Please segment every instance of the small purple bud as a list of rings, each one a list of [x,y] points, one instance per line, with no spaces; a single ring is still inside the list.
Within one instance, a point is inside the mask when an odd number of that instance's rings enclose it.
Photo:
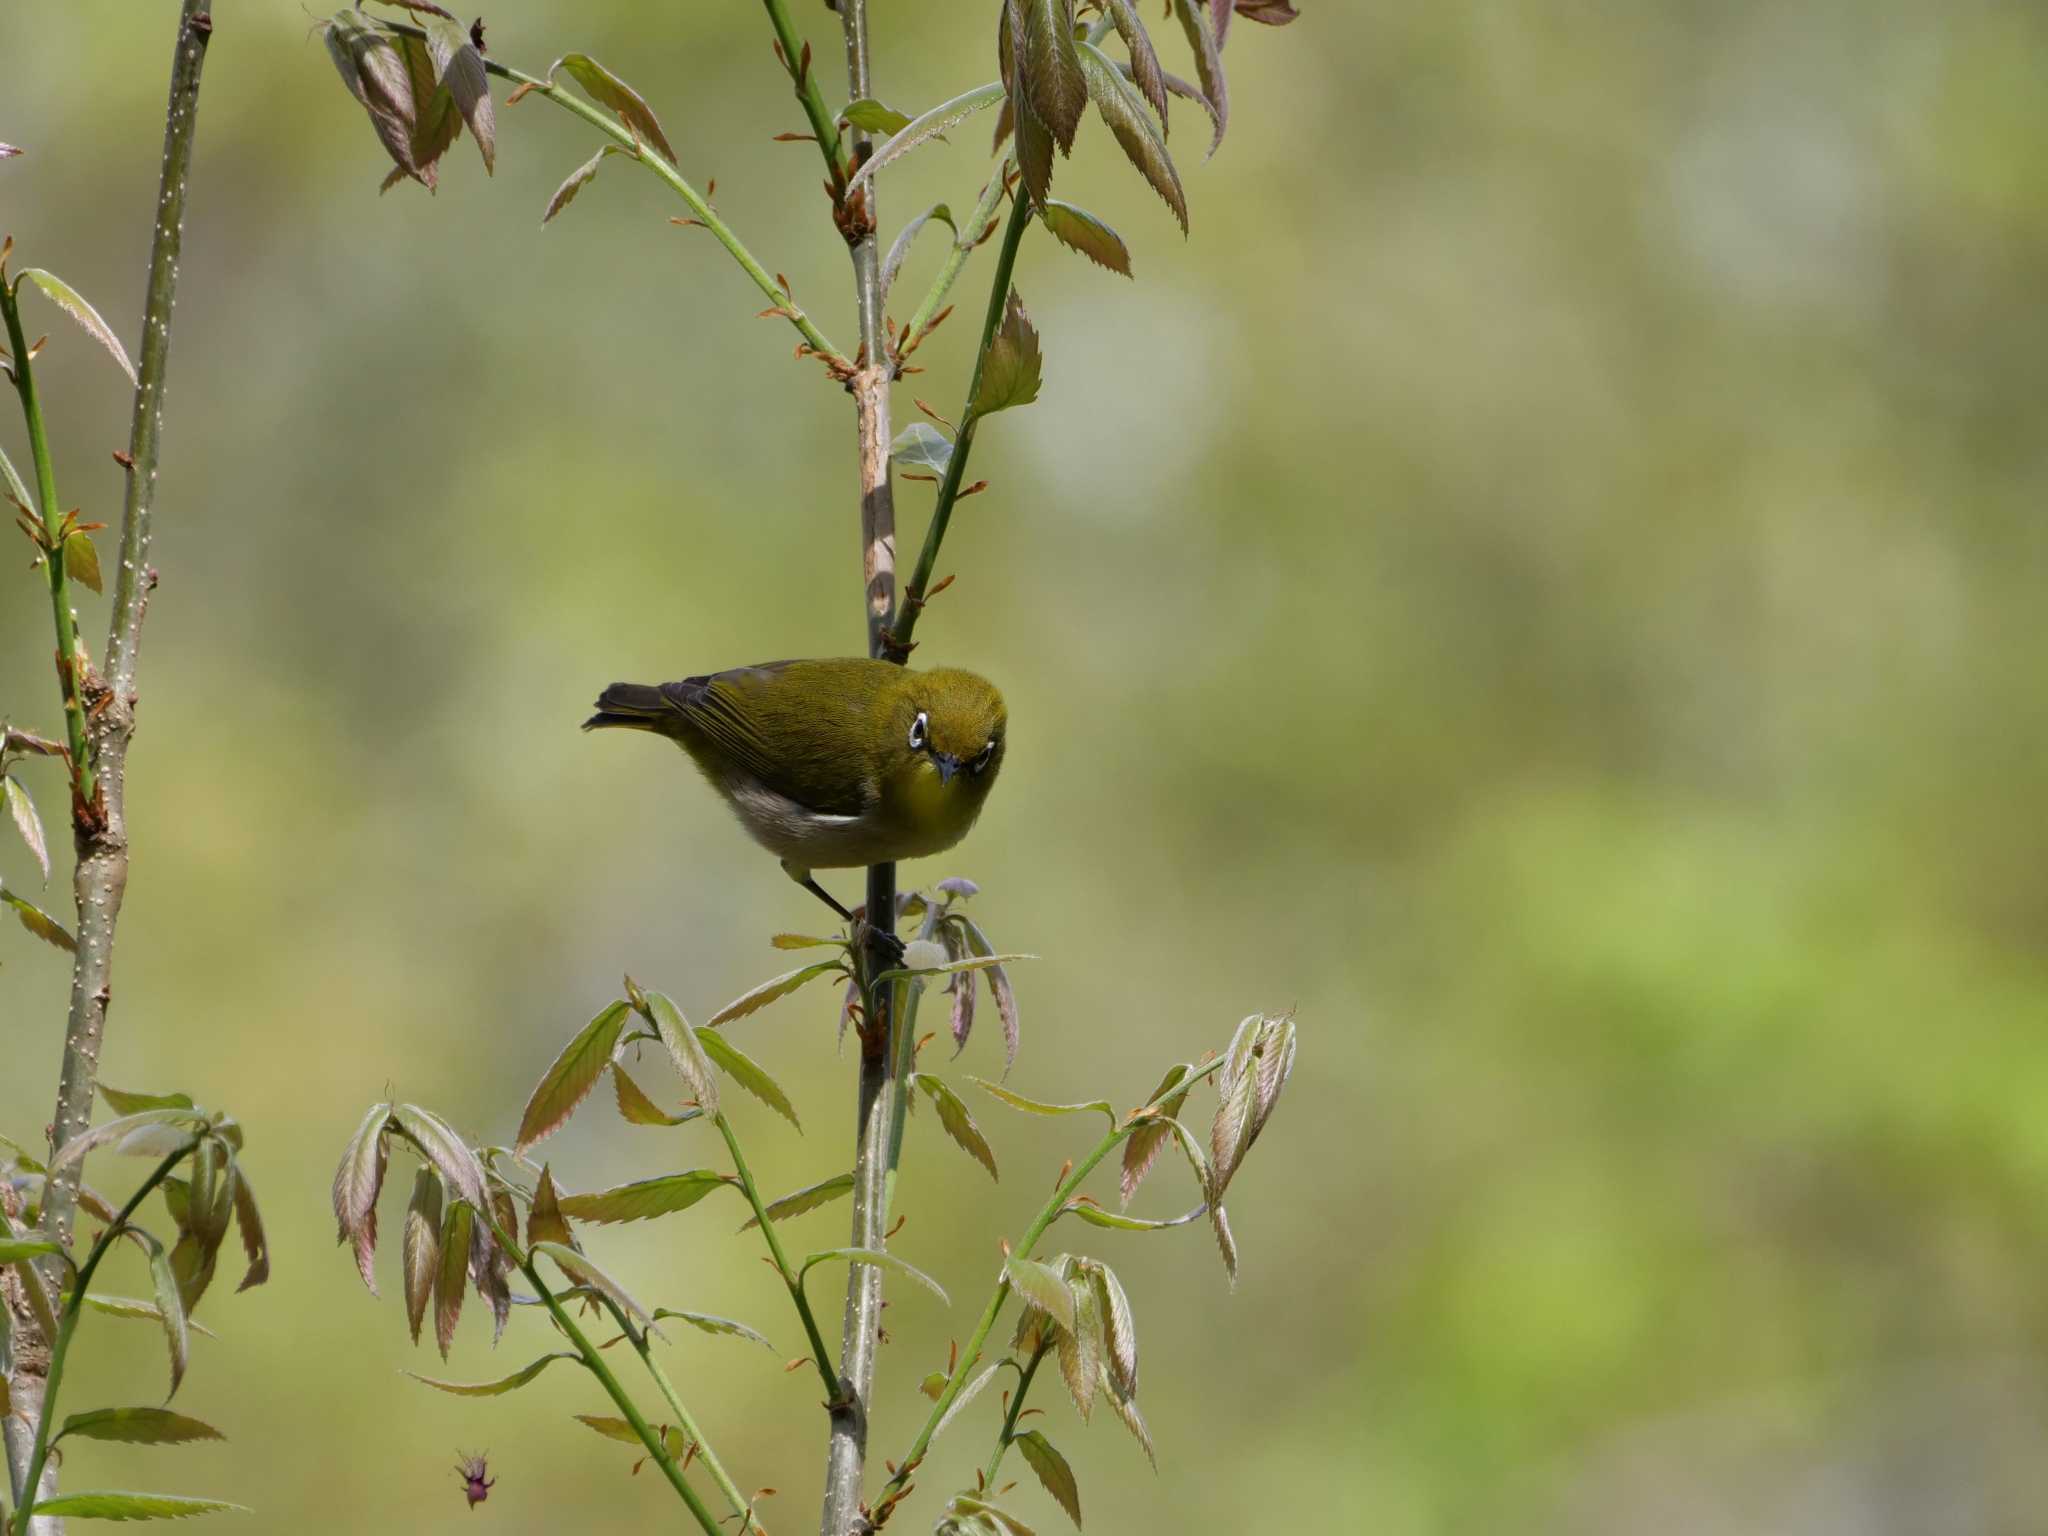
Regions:
[[[488,1498],[490,1489],[495,1485],[495,1480],[487,1477],[487,1453],[470,1455],[458,1451],[459,1460],[455,1470],[465,1483],[464,1495],[471,1510]]]

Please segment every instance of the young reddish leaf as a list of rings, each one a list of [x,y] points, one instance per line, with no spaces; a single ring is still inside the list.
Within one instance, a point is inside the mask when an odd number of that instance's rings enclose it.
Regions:
[[[427,43],[421,39],[401,34],[394,39],[409,79],[414,107],[411,148],[418,179],[431,190],[437,186],[439,160],[459,135],[462,123],[451,92],[439,84],[436,67]],[[396,169],[385,183],[386,189],[404,177]]]
[[[615,1047],[631,1013],[629,1005],[620,1000],[609,1004],[573,1038],[543,1076],[527,1104],[516,1141],[516,1149],[522,1153],[565,1123],[610,1061]]]
[[[1065,1332],[1071,1333],[1076,1324],[1074,1295],[1063,1275],[1046,1265],[1013,1254],[1006,1262],[1006,1272],[1014,1289],[1026,1300],[1048,1315]]]
[[[985,972],[990,991],[996,1003],[1004,1037],[1006,1053],[1005,1077],[1013,1066],[1020,1043],[1021,1029],[1020,1014],[1013,986],[1003,964],[991,964]],[[961,915],[957,919],[964,931],[968,946],[978,957],[996,959],[994,948],[983,930],[973,920]],[[1000,958],[1028,958],[1020,955]]]
[[[602,160],[608,155],[625,153],[617,144],[607,144],[571,173],[560,185],[550,199],[543,215],[543,226],[551,221],[596,175]]]
[[[1156,1454],[1149,1430],[1134,1398],[1119,1398],[1113,1393],[1110,1398],[1110,1406],[1119,1419],[1139,1442],[1156,1472],[1157,1468]]]
[[[687,1209],[721,1186],[734,1182],[730,1177],[712,1170],[696,1170],[639,1180],[599,1192],[561,1197],[561,1213],[579,1220],[602,1224],[652,1219]],[[560,1245],[565,1239],[534,1233],[532,1244]],[[540,1203],[536,1192],[536,1213]]]
[[[1105,1375],[1114,1395],[1124,1398],[1136,1397],[1138,1388],[1138,1360],[1134,1318],[1129,1302],[1117,1278],[1109,1267],[1089,1260],[1083,1269],[1094,1288],[1101,1320]]]
[[[219,1430],[196,1419],[154,1407],[127,1407],[95,1410],[68,1416],[52,1442],[70,1436],[103,1441],[133,1444],[177,1444],[226,1439]]]
[[[1238,1280],[1238,1250],[1223,1207],[1220,1203],[1212,1203],[1209,1208],[1212,1227],[1227,1273],[1230,1284],[1233,1290]]]
[[[1112,228],[1086,211],[1055,199],[1047,201],[1041,209],[1041,218],[1047,229],[1063,243],[1107,269],[1128,277],[1132,275],[1129,254],[1125,244]]]
[[[460,26],[452,19],[427,22],[427,46],[438,86],[450,93],[454,106],[475,137],[488,175],[495,172],[495,121],[485,65],[480,51]]]
[[[431,1168],[423,1166],[416,1171],[415,1182],[404,1223],[401,1243],[403,1288],[411,1337],[417,1346],[427,1309],[440,1268],[443,1204],[440,1180]]]
[[[1048,199],[1054,168],[1055,141],[1051,132],[1026,105],[1013,99],[1012,125],[1015,136],[1015,156],[1024,189],[1035,206],[1042,208]]]
[[[677,1071],[698,1103],[707,1114],[715,1114],[719,1106],[717,1082],[710,1062],[695,1032],[673,1002],[662,993],[645,993],[645,1015],[653,1024]]]
[[[76,952],[76,940],[56,919],[33,903],[0,887],[0,903],[12,908],[24,928],[33,935],[56,947],[69,952]]]
[[[1066,1283],[1072,1300],[1073,1324],[1062,1328],[1057,1339],[1057,1350],[1062,1376],[1083,1422],[1089,1420],[1103,1369],[1105,1351],[1102,1312],[1092,1281],[1079,1265]]]
[[[619,1114],[630,1124],[662,1126],[672,1126],[700,1116],[703,1112],[698,1109],[687,1110],[678,1115],[669,1115],[658,1107],[615,1060],[612,1065]]]
[[[751,990],[717,1012],[708,1022],[709,1027],[716,1027],[753,1014],[769,1004],[793,992],[821,974],[845,971],[841,961],[832,960],[813,963],[776,977]]]
[[[574,1239],[559,1202],[559,1196],[548,1166],[544,1164],[536,1184],[529,1212],[527,1232],[529,1245],[544,1241],[574,1246]]]
[[[452,1382],[425,1376],[410,1371],[404,1372],[415,1380],[436,1390],[463,1397],[486,1397],[506,1394],[532,1381],[550,1364],[558,1360],[580,1361],[580,1356],[567,1352],[556,1352],[542,1356],[511,1375],[491,1382],[473,1384]]]
[[[115,359],[132,384],[137,381],[136,369],[119,338],[92,305],[61,279],[49,272],[38,268],[25,268],[20,275],[31,281],[72,318]]]
[[[1234,0],[1207,0],[1211,15],[1211,26],[1219,52],[1226,44],[1230,23],[1234,10]]]
[[[861,187],[882,169],[921,145],[960,123],[970,116],[1002,100],[1005,93],[1000,83],[990,83],[965,92],[909,120],[878,148],[849,181],[849,189]]]
[[[450,1203],[446,1212],[440,1240],[440,1262],[434,1291],[436,1343],[442,1358],[446,1359],[462,1309],[469,1272],[469,1257],[473,1239],[474,1211],[466,1202],[458,1199]]]
[[[1130,160],[1172,210],[1185,233],[1189,226],[1185,196],[1163,138],[1139,95],[1106,54],[1085,41],[1078,45],[1091,99]]]
[[[1005,0],[1017,17],[1015,68],[1025,105],[1050,131],[1062,150],[1070,153],[1088,98],[1076,46],[1070,0]]]
[[[1106,0],[1108,12],[1131,58],[1127,70],[1143,97],[1159,117],[1163,134],[1168,128],[1168,101],[1164,75],[1155,49],[1138,15],[1134,0]]]
[[[964,1104],[948,1085],[934,1075],[914,1074],[914,1081],[933,1101],[943,1128],[951,1139],[984,1166],[994,1180],[999,1177],[996,1161],[991,1147]]]
[[[651,108],[637,92],[589,56],[579,53],[563,56],[549,69],[548,78],[551,84],[557,71],[566,70],[592,99],[614,110],[637,138],[655,149],[673,166],[677,158]]]
[[[119,1521],[187,1518],[217,1512],[250,1512],[245,1506],[214,1499],[119,1491],[83,1491],[44,1500],[34,1505],[29,1514],[54,1520],[65,1518]]]
[[[394,1126],[436,1167],[453,1193],[481,1210],[485,1199],[484,1169],[475,1153],[444,1119],[418,1106],[401,1103],[393,1108]]]
[[[770,1220],[777,1222],[812,1211],[851,1193],[854,1185],[854,1175],[848,1171],[794,1192],[768,1204],[766,1210]],[[738,1231],[743,1232],[758,1225],[757,1219],[749,1218]]]
[[[238,1293],[265,1283],[269,1277],[270,1264],[267,1240],[259,1208],[245,1173],[236,1165],[234,1172],[233,1201],[235,1220],[248,1265],[243,1278],[236,1288]]]
[[[325,24],[325,39],[331,56],[347,88],[365,110],[385,150],[401,174],[424,180],[413,156],[413,128],[417,112],[410,73],[392,35],[365,20],[353,9],[341,9]]]
[[[1064,1457],[1042,1432],[1034,1429],[1015,1436],[1014,1441],[1025,1460],[1046,1490],[1062,1508],[1078,1529],[1082,1524],[1078,1487],[1073,1471]]]
[[[706,1333],[738,1337],[759,1343],[773,1352],[775,1347],[763,1334],[746,1324],[716,1315],[692,1311],[657,1308],[652,1315],[655,1320],[673,1319],[682,1321]]]
[[[715,1030],[707,1028],[696,1032],[697,1042],[707,1057],[744,1089],[761,1100],[801,1131],[801,1123],[784,1090],[764,1069]]]
[[[1201,0],[1173,0],[1173,8],[1195,57],[1198,78],[1211,111],[1214,133],[1208,154],[1213,155],[1221,144],[1228,117],[1228,95],[1219,45],[1206,7]]]
[[[1187,1098],[1186,1089],[1163,1098],[1194,1071],[1190,1064],[1182,1063],[1170,1068],[1146,1103],[1158,1105],[1158,1114],[1140,1123],[1125,1142],[1120,1175],[1121,1204],[1126,1208],[1156,1159],[1157,1154],[1172,1131],[1164,1121],[1178,1116]]]
[[[1236,0],[1234,11],[1248,20],[1276,27],[1286,25],[1297,19],[1300,13],[1288,0]]]
[[[11,776],[0,778],[9,811],[19,833],[34,857],[46,883],[52,871],[43,827],[35,806],[27,790]]]
[[[1038,336],[1014,289],[1008,295],[1003,319],[988,349],[979,389],[971,407],[976,418],[1032,402],[1038,397],[1042,364]]]

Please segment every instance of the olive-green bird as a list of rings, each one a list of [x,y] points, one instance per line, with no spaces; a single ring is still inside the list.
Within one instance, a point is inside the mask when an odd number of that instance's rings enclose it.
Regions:
[[[756,841],[779,857],[784,871],[851,922],[852,914],[813,880],[812,870],[855,867],[934,854],[958,845],[973,825],[999,772],[1006,746],[1007,717],[1001,695],[985,678],[957,669],[915,671],[879,660],[854,658],[771,662],[657,685],[615,683],[604,690],[584,728],[623,727],[667,735],[685,750]]]

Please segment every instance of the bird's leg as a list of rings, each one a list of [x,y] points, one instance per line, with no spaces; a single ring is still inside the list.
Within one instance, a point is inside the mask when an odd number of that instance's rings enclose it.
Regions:
[[[888,955],[892,965],[900,965],[905,955],[904,942],[893,933],[874,928],[862,918],[858,917],[823,888],[808,871],[799,872],[785,864],[785,870],[797,883],[817,897],[847,922],[856,943],[872,935]]]

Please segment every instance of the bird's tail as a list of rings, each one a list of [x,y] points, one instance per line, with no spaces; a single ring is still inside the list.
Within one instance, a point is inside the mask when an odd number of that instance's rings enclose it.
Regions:
[[[620,682],[605,687],[596,704],[596,712],[582,725],[585,730],[614,727],[664,732],[665,723],[674,719],[676,711],[660,686]]]

